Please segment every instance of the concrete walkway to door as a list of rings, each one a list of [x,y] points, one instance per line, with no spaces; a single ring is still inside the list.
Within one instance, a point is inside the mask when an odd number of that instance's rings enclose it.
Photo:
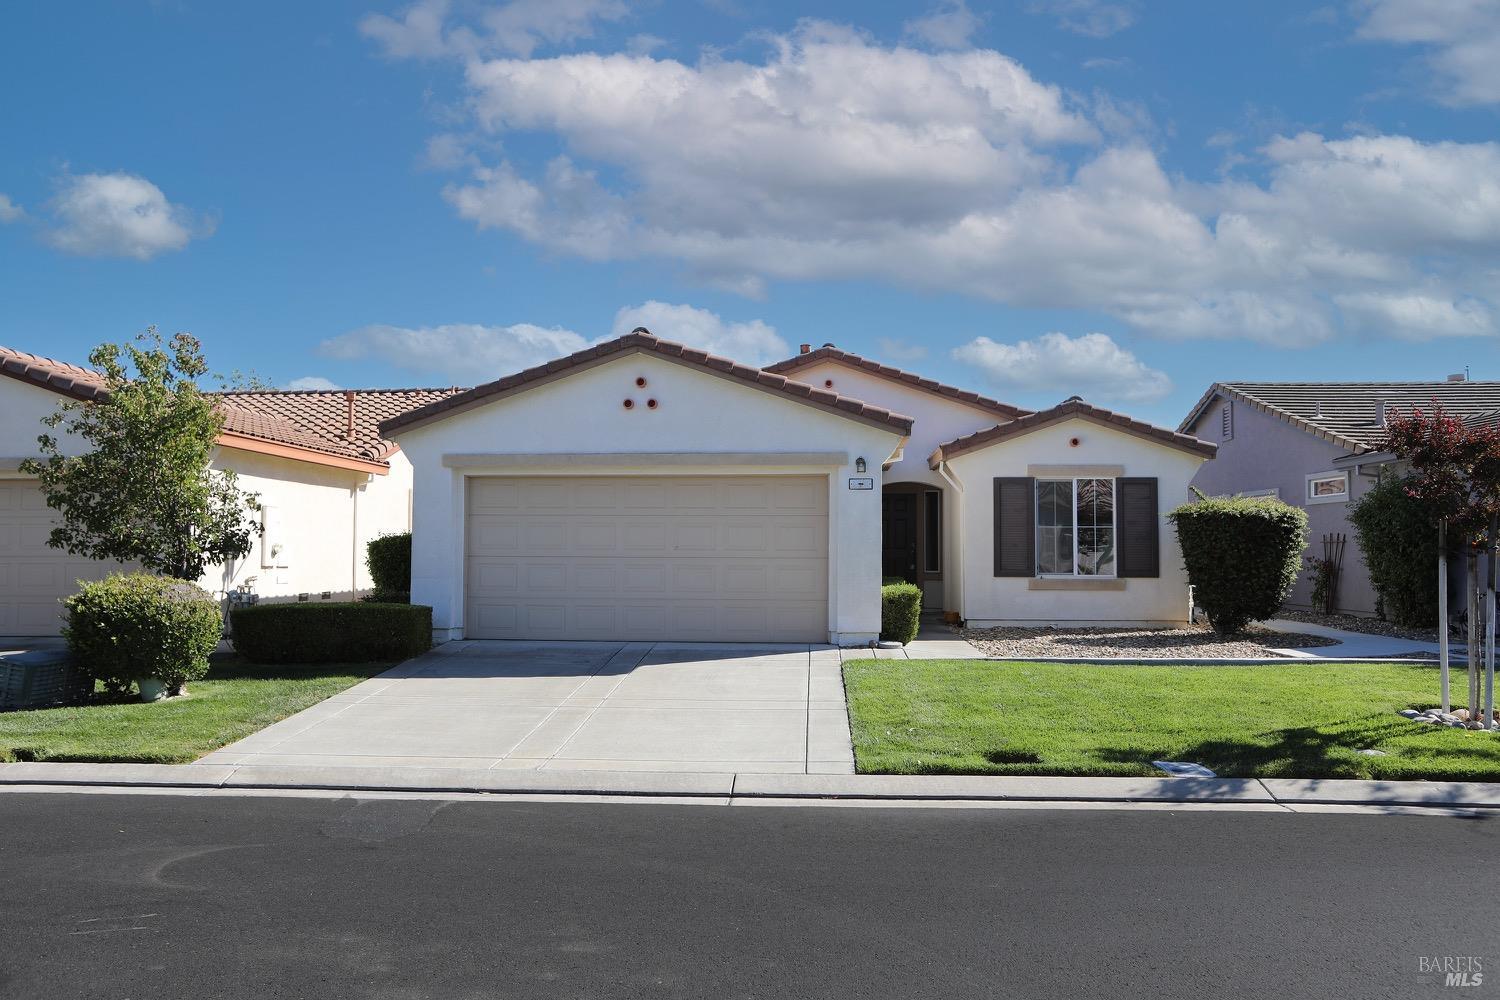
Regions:
[[[200,764],[338,765],[768,773],[852,773],[854,768],[838,648],[824,646],[597,642],[456,641],[447,644],[199,760]]]

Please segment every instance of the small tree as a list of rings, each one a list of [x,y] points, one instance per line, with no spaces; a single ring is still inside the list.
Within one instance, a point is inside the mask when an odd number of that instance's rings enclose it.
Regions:
[[[1295,584],[1301,557],[1307,538],[1307,516],[1302,510],[1272,498],[1205,497],[1200,493],[1200,499],[1177,508],[1168,515],[1176,530],[1195,600],[1205,610],[1215,633],[1230,634],[1240,632],[1248,623],[1275,615]]]
[[[165,341],[152,327],[132,343],[100,345],[88,360],[105,378],[107,394],[95,402],[67,402],[42,421],[49,430],[38,437],[42,457],[22,463],[21,470],[38,478],[48,506],[62,513],[62,523],[52,530],[48,545],[88,558],[136,562],[153,572],[196,582],[210,565],[246,556],[261,528],[252,513],[260,509],[256,495],[240,491],[233,471],[213,471],[208,467],[224,419],[213,401],[200,391],[195,381],[207,372],[198,340],[182,332]],[[68,455],[62,437],[88,445],[83,454]]]
[[[1408,627],[1426,627],[1435,623],[1438,613],[1438,594],[1432,584],[1438,564],[1438,537],[1435,518],[1426,503],[1413,495],[1407,477],[1387,475],[1350,506],[1349,514],[1371,581],[1379,595],[1382,609],[1396,624]]]
[[[1493,728],[1494,678],[1495,552],[1500,529],[1500,431],[1492,422],[1467,423],[1446,415],[1436,400],[1430,412],[1415,407],[1409,416],[1396,416],[1390,420],[1380,446],[1410,463],[1413,471],[1404,484],[1409,496],[1426,505],[1440,538],[1468,548],[1468,710],[1472,726],[1480,719],[1486,728]],[[1443,710],[1450,708],[1446,612],[1440,622],[1440,679]],[[1483,645],[1485,706],[1480,710],[1481,681],[1479,663]],[[1480,565],[1488,563],[1487,579],[1481,584]],[[1439,582],[1446,605],[1446,576]]]

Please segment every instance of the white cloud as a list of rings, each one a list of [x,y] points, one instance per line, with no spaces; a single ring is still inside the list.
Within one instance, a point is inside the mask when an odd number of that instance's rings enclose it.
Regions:
[[[454,50],[444,32],[444,22],[450,5],[448,0],[420,0],[404,10],[399,19],[381,14],[368,14],[359,22],[359,31],[379,44],[389,58],[435,58],[451,54]]]
[[[923,16],[907,21],[903,26],[903,37],[941,49],[960,49],[967,48],[973,35],[980,26],[981,18],[969,10],[964,0],[946,0]]]
[[[521,323],[505,326],[457,324],[417,327],[369,325],[323,341],[316,352],[323,357],[341,360],[375,360],[412,373],[443,378],[453,384],[468,385],[489,381],[544,363],[644,327],[662,339],[673,340],[756,366],[788,355],[787,345],[772,327],[759,320],[729,323],[713,312],[688,305],[650,301],[618,310],[610,334],[592,340],[572,330]]]
[[[1440,99],[1454,105],[1478,105],[1500,103],[1500,5],[1490,0],[1363,0],[1355,6],[1364,14],[1356,35],[1365,40],[1423,46],[1428,50],[1427,62],[1436,79]]]
[[[146,260],[161,253],[182,249],[195,236],[207,234],[211,227],[197,222],[186,208],[168,202],[161,189],[141,176],[123,173],[77,175],[64,178],[59,191],[49,204],[55,224],[44,233],[47,241],[61,251],[88,256],[117,256]]]
[[[591,37],[598,21],[619,21],[631,13],[623,0],[517,0],[482,10],[474,25],[450,24],[451,0],[418,0],[395,17],[381,14],[367,14],[359,23],[360,32],[377,43],[387,57],[397,59],[430,59],[448,56],[474,58],[486,53],[501,52],[528,57],[541,45],[559,45]]]
[[[671,304],[650,300],[640,305],[621,309],[615,317],[611,336],[622,336],[641,326],[662,339],[676,341],[748,364],[759,366],[787,357],[789,350],[788,345],[771,326],[758,319],[745,322],[726,322],[716,313],[684,304]]]
[[[1053,16],[1059,27],[1071,32],[1093,38],[1104,38],[1124,30],[1135,22],[1137,11],[1135,2],[1105,2],[1101,0],[1033,0],[1028,6],[1029,13]]]
[[[912,363],[927,358],[929,351],[925,345],[918,343],[914,343],[887,337],[881,337],[876,340],[880,358],[890,363],[899,365]]]
[[[952,351],[954,358],[978,369],[994,387],[1010,390],[1056,390],[1101,399],[1140,403],[1153,402],[1166,396],[1173,387],[1166,373],[1150,368],[1104,333],[1092,333],[1073,338],[1059,332],[1049,332],[1036,339],[1004,344],[982,336]]]
[[[25,213],[21,206],[17,205],[6,194],[0,194],[0,224],[5,224],[17,221],[24,217]]]
[[[291,380],[287,385],[287,389],[299,391],[331,391],[341,389],[339,385],[326,378],[319,376],[305,376]]]
[[[374,359],[411,373],[441,377],[452,384],[469,385],[496,379],[585,348],[589,342],[577,333],[562,328],[544,328],[533,325],[489,326],[474,324],[451,324],[414,328],[381,325],[367,326],[321,342],[317,351],[321,356],[343,360]]]
[[[1225,179],[1203,183],[1169,175],[1140,136],[1155,129],[1136,107],[1097,94],[1085,103],[1035,79],[1015,61],[989,50],[935,53],[880,45],[849,29],[807,21],[754,62],[707,57],[694,64],[643,55],[574,54],[542,59],[475,59],[465,65],[474,135],[494,145],[518,130],[552,137],[563,150],[542,166],[515,159],[478,163],[443,191],[457,213],[480,227],[511,232],[547,250],[592,260],[660,259],[680,262],[701,283],[755,297],[775,281],[862,279],[971,295],[1022,307],[1096,309],[1155,335],[1180,338],[1245,338],[1283,345],[1311,344],[1352,331],[1409,337],[1494,333],[1500,278],[1491,263],[1500,252],[1500,143],[1425,143],[1403,136],[1280,136],[1255,151],[1225,145]],[[1424,309],[1375,308],[1370,295],[1429,301]],[[1263,182],[1234,180],[1227,169],[1253,156]]]

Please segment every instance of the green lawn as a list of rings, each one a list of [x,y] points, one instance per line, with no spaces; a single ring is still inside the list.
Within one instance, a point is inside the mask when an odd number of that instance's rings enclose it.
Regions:
[[[1398,717],[1398,709],[1436,706],[1439,687],[1437,665],[1288,663],[1268,666],[1122,666],[932,660],[863,660],[843,664],[857,764],[860,773],[947,774],[1161,775],[1149,762],[1158,759],[1200,762],[1222,776],[1500,780],[1500,735],[1426,726]],[[1461,671],[1453,671],[1455,693],[1465,690]],[[1388,756],[1361,756],[1359,749],[1382,749]]]
[[[390,663],[265,666],[248,664],[234,656],[216,657],[207,678],[188,684],[188,696],[152,704],[131,701],[0,714],[0,760],[187,763],[213,750],[251,734],[389,668]]]

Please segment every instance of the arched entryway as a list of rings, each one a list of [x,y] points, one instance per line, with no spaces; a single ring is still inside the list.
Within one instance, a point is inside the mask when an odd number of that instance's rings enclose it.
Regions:
[[[942,585],[945,556],[944,535],[943,492],[940,487],[925,483],[900,482],[884,484],[882,500],[882,574],[886,579],[899,578],[916,584],[924,590],[924,607],[941,609],[943,602]]]

